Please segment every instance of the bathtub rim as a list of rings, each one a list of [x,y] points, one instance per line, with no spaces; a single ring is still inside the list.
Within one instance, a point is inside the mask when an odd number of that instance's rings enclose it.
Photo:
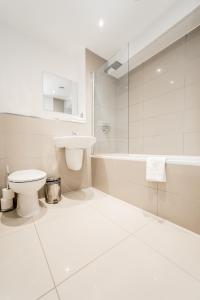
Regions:
[[[112,154],[93,154],[89,156],[92,158],[111,159],[113,160],[118,159],[116,160],[121,160],[140,161],[145,162],[148,157],[166,157],[166,163],[168,164],[183,165],[196,166],[200,166],[200,156],[196,156],[178,155],[165,155],[145,154],[126,154],[118,153],[120,154],[114,153],[110,153]]]

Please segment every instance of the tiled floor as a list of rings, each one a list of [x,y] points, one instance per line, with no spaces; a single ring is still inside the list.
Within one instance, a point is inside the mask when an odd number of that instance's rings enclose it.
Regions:
[[[116,300],[189,300],[200,300],[200,236],[179,227],[173,224],[155,217],[133,206],[94,189],[90,188],[85,190],[67,194],[58,205],[43,205],[40,216],[34,219],[28,220],[19,218],[13,213],[1,214],[0,233],[0,300]]]

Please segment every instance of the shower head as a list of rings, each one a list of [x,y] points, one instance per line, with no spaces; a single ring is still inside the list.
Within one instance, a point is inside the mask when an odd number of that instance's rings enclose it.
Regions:
[[[110,65],[104,70],[105,74],[106,72],[107,74],[110,69],[114,69],[115,71],[119,69],[122,65],[123,64],[118,61],[116,61],[114,62]]]

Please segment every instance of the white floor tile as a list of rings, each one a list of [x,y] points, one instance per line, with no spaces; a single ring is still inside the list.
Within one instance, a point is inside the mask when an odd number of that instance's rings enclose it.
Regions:
[[[95,195],[93,201],[91,201],[92,206],[103,214],[108,217],[130,233],[133,233],[145,225],[153,221],[154,220],[154,216],[149,213],[130,204],[111,196],[101,192],[97,190],[94,190]]]
[[[55,289],[53,290],[44,296],[39,299],[40,300],[58,300],[57,294]]]
[[[56,204],[47,204],[44,199],[40,202],[41,206],[41,210],[40,214],[34,217],[34,221],[40,222],[44,222],[65,216],[66,212],[71,208],[75,207],[90,206],[90,205],[95,197],[94,194],[93,189],[89,188],[87,189],[86,189],[65,194],[60,202]]]
[[[93,188],[87,188],[80,190],[71,192],[64,194],[64,197],[69,200],[71,200],[71,204],[72,204],[74,200],[79,204],[84,204],[82,203],[88,204],[92,202],[93,200],[98,198],[98,196],[101,196],[102,192]]]
[[[43,207],[39,216],[33,219],[25,219],[17,217],[16,212],[0,215],[0,299],[4,300],[64,300],[68,299],[73,300],[167,300],[200,300],[200,236],[145,212],[129,204],[95,189],[90,188],[66,194],[62,201],[56,205],[49,205],[43,202]],[[30,224],[34,220],[52,272],[57,284],[64,282],[58,286],[60,298],[58,299],[55,289],[48,293],[54,286],[49,271],[34,225]],[[131,233],[135,234],[125,239]]]
[[[153,250],[132,236],[130,237],[106,254],[74,276],[63,283],[58,288],[58,290],[61,300],[71,299],[72,300],[127,300],[175,300],[200,300],[200,283],[172,264]]]
[[[114,224],[91,207],[78,205],[67,208],[64,216],[44,222],[35,222],[51,269],[56,283],[59,283],[72,274],[87,264],[105,251],[110,248],[124,238],[129,235],[118,226]]]
[[[175,225],[169,222],[162,220],[150,224],[146,227],[136,233],[136,237],[142,240],[153,248],[155,249],[175,263],[200,280],[200,236]]]
[[[19,217],[16,213],[16,210],[5,213],[0,213],[0,237],[6,235],[10,233],[16,232],[24,228],[28,225],[32,223],[33,219],[31,218],[23,218]]]
[[[17,232],[2,236],[0,239],[0,256],[1,260],[0,267],[0,299],[5,300],[35,300],[53,287],[53,283],[38,239],[35,229],[33,225],[28,225],[27,227]]]

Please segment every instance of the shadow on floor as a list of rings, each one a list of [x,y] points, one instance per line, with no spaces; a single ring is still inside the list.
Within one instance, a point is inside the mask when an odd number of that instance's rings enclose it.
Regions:
[[[44,202],[43,204],[40,200],[40,204],[41,208],[40,213],[36,216],[28,218],[23,218],[17,215],[16,210],[10,211],[11,212],[6,212],[2,213],[2,215],[0,219],[0,222],[6,226],[13,227],[18,227],[23,226],[29,224],[30,224],[35,221],[43,217],[47,212],[47,207],[45,207]]]
[[[68,199],[72,200],[87,201],[92,200],[94,197],[94,192],[95,191],[87,189],[89,190],[84,191],[84,190],[73,191],[68,193],[64,193],[63,196]]]

